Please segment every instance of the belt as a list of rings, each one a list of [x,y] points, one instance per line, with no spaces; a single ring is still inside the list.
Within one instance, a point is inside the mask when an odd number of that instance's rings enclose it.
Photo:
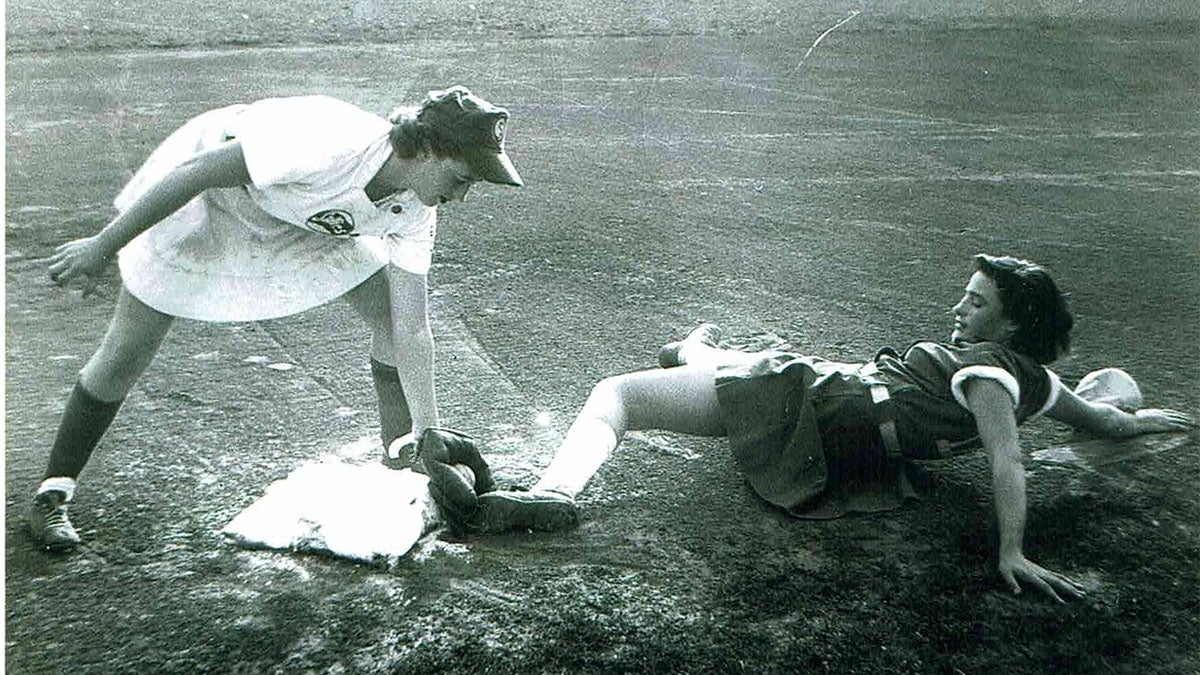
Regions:
[[[887,455],[893,458],[899,458],[903,456],[902,450],[897,433],[895,408],[886,385],[874,382],[870,387],[870,394],[875,407],[881,436]]]

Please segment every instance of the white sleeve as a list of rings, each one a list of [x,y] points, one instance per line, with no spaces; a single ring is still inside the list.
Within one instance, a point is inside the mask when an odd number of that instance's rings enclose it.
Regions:
[[[241,130],[237,137],[242,147],[247,169],[254,186],[261,188],[276,184],[306,182],[306,178],[318,173],[328,165],[331,153],[311,141],[312,133],[306,133],[303,127],[293,121],[280,120],[273,124],[265,124],[246,130]]]
[[[389,262],[410,273],[423,275],[428,273],[431,266],[434,243],[436,236],[436,208],[427,208],[421,217],[406,224],[403,228],[390,231],[383,237]]]
[[[1020,388],[1017,379],[1010,373],[1002,368],[995,366],[974,365],[965,367],[954,373],[951,380],[951,391],[956,401],[965,408],[969,408],[963,388],[966,382],[972,380],[985,379],[994,381],[1002,385],[1009,394],[1012,399],[1014,410],[1020,403]]]
[[[1062,387],[1061,381],[1057,374],[1047,368],[1043,367],[1050,380],[1050,392],[1045,403],[1033,416],[1038,416],[1043,414],[1053,407],[1057,401]]]
[[[241,145],[249,175],[254,186],[260,188],[275,184],[312,182],[320,173],[343,163],[341,158],[350,154],[353,146],[347,145],[347,139],[359,132],[339,116],[340,108],[320,97],[298,97],[281,99],[266,99],[247,106],[238,117],[230,130]]]

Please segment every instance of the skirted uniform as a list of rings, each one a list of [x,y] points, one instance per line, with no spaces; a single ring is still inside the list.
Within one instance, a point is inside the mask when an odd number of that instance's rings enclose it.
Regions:
[[[125,287],[145,304],[170,315],[209,321],[253,321],[290,315],[327,302],[356,287],[388,262],[417,275],[429,270],[436,231],[436,208],[423,205],[410,190],[372,202],[363,190],[391,155],[390,121],[325,95],[264,99],[248,105],[234,105],[203,113],[174,132],[154,151],[113,202],[123,212],[154,183],[194,154],[235,138],[241,145],[252,184],[244,187],[209,189],[129,243],[120,253],[119,265]]]
[[[988,379],[1001,383],[1012,398],[1018,424],[1045,411],[1055,404],[1058,376],[1027,357],[991,342],[957,345],[920,341],[901,354],[885,348],[867,364],[840,363],[789,354],[771,353],[749,364],[718,369],[716,385],[725,425],[736,461],[758,496],[802,518],[833,518],[850,511],[878,511],[898,507],[913,491],[903,472],[905,459],[941,459],[980,447],[975,419],[968,408],[962,386],[971,379]]]

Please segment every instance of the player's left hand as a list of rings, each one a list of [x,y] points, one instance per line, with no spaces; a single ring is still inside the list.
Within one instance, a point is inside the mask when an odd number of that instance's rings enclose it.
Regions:
[[[1001,557],[999,564],[1000,574],[1014,594],[1020,594],[1022,590],[1019,580],[1029,583],[1043,593],[1060,603],[1064,603],[1063,595],[1073,599],[1082,598],[1085,594],[1083,586],[1069,577],[1042,567],[1025,558],[1023,554],[1018,553]]]
[[[1185,431],[1195,426],[1195,422],[1191,416],[1179,411],[1168,409],[1158,409],[1148,408],[1136,411],[1135,416],[1137,420],[1139,433],[1152,433],[1176,431]]]
[[[95,289],[98,277],[111,258],[97,237],[93,236],[74,240],[59,246],[48,259],[49,278],[61,288],[74,278],[82,278],[82,289],[84,297],[90,295]]]

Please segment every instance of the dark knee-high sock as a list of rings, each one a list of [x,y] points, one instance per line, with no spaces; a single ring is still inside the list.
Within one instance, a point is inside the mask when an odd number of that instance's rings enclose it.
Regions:
[[[371,358],[371,370],[379,407],[381,430],[381,439],[385,449],[397,438],[412,431],[412,420],[396,368],[382,363]]]
[[[105,402],[95,398],[77,381],[68,400],[48,462],[46,477],[64,477],[77,478],[89,459],[95,447],[110,425],[124,399],[113,402]]]

